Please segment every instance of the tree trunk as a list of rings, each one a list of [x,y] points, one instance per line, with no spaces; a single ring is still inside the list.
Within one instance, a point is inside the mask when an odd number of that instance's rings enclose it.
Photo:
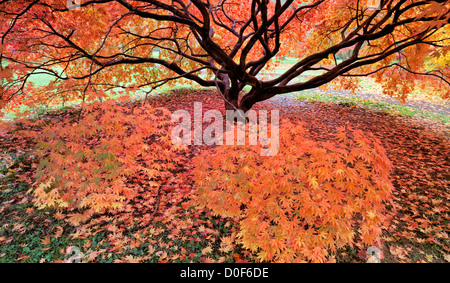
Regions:
[[[232,121],[232,122],[236,122],[240,121],[247,122],[248,120],[245,115],[248,109],[242,109],[240,104],[239,101],[239,94],[240,90],[238,86],[236,80],[236,84],[232,84],[231,88],[227,89],[227,90],[224,95],[225,110],[229,113],[226,113],[226,119]],[[229,110],[233,111],[231,112],[227,111]]]
[[[258,102],[257,98],[258,96],[258,91],[257,91],[253,88],[250,92],[244,95],[239,103],[239,109],[244,111],[244,113],[245,113],[252,108],[254,104]]]
[[[257,101],[255,95],[251,92],[243,96],[240,102],[237,94],[233,93],[233,96],[228,96],[228,98],[224,99],[225,105],[225,110],[232,110],[233,112],[226,115],[227,120],[233,121],[235,122],[242,121],[246,123],[250,120],[247,116],[247,113]]]
[[[234,110],[239,109],[238,101],[237,97],[236,99],[227,99],[226,96],[224,101],[225,105],[225,109],[227,110],[231,110],[236,111]]]
[[[226,119],[232,121],[236,122],[240,119],[233,115],[238,115],[238,117],[240,117],[239,113],[235,111],[239,110],[238,97],[238,95],[231,97],[229,96],[231,95],[228,95],[223,97],[225,98],[224,100],[225,108],[226,112],[232,111],[233,114],[230,115],[230,113],[226,113]]]
[[[232,77],[231,78],[226,75],[223,75],[224,83],[219,86],[219,90],[224,98],[225,109],[234,111],[238,110],[242,110],[245,114],[257,101],[257,94],[260,93],[256,91],[256,88],[252,88],[250,92],[246,94],[242,97],[241,101],[239,101],[239,94],[242,87],[236,79]]]

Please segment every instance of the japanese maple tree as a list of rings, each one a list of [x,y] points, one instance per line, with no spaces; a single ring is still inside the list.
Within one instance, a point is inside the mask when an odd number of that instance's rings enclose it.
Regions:
[[[107,96],[116,91],[139,89],[148,92],[162,85],[179,81],[217,88],[224,99],[226,108],[248,110],[256,103],[279,94],[319,87],[337,79],[342,79],[341,87],[354,88],[356,83],[353,77],[370,75],[377,76],[391,95],[405,100],[413,82],[436,80],[435,86],[443,97],[449,97],[449,68],[446,60],[449,47],[448,26],[450,19],[450,2],[443,0],[383,0],[377,9],[367,6],[374,1],[344,0],[271,0],[234,1],[220,0],[143,0],[139,1],[121,0],[82,0],[78,6],[67,0],[0,0],[1,23],[0,28],[1,90],[0,108],[13,111],[23,105],[32,106],[64,101],[91,100]],[[282,56],[297,57],[297,62],[276,76],[264,78],[260,74],[274,67]],[[55,78],[47,86],[34,86],[30,79],[33,74],[47,74]],[[300,81],[295,79],[309,71],[321,71]],[[246,85],[251,87],[245,94],[241,92]]]

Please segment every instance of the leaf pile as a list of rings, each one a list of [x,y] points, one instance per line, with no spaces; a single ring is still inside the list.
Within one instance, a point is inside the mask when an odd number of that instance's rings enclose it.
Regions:
[[[264,157],[259,154],[260,146],[251,146],[217,147],[214,152],[205,152],[196,159],[195,177],[197,188],[197,201],[201,206],[211,209],[214,214],[226,217],[238,217],[240,230],[238,237],[244,247],[258,253],[258,258],[262,261],[291,262],[303,261],[322,262],[330,260],[330,256],[340,248],[348,244],[352,245],[355,238],[355,232],[361,237],[364,244],[373,245],[381,234],[380,224],[385,220],[384,213],[385,202],[389,202],[392,186],[388,176],[392,166],[380,144],[368,135],[359,130],[348,133],[342,128],[332,142],[316,142],[305,137],[305,133],[302,126],[284,122],[280,134],[280,151],[275,156]],[[358,214],[360,221],[354,220]]]
[[[430,128],[430,124],[404,117],[370,109],[332,104],[292,102],[293,100],[280,98],[271,100],[258,105],[257,109],[281,109],[280,116],[295,120],[299,119],[304,122],[305,127],[314,139],[325,140],[331,139],[337,128],[349,125],[353,128],[372,133],[379,139],[394,167],[392,174],[394,206],[388,205],[387,219],[382,226],[384,239],[381,246],[385,260],[389,262],[436,262],[449,261],[450,257],[450,205],[450,147],[448,134],[439,127]],[[357,256],[349,259],[349,252],[345,252],[341,260],[360,260]],[[358,257],[365,259],[365,251],[361,245],[363,253]]]
[[[165,107],[171,111],[185,109],[192,113],[194,102],[202,102],[203,110],[223,109],[223,101],[215,92],[185,90],[148,100],[146,107],[137,102],[120,105],[94,105],[77,119],[79,112],[73,110],[47,114],[45,120],[23,121],[17,124],[19,130],[3,131],[0,140],[1,149],[0,178],[0,261],[41,262],[65,262],[66,246],[78,246],[84,254],[83,261],[96,262],[230,262],[260,261],[255,254],[243,247],[238,218],[213,216],[208,211],[192,207],[189,200],[195,187],[191,170],[195,165],[192,158],[203,151],[206,156],[220,149],[209,146],[195,146],[164,151],[164,129],[169,130],[168,126],[158,127],[158,123],[150,124],[148,117],[153,116],[152,121],[158,121],[157,107]],[[450,147],[446,138],[415,124],[413,120],[355,107],[294,102],[286,99],[274,99],[257,105],[254,109],[281,109],[280,116],[295,124],[301,121],[306,135],[281,137],[290,146],[295,138],[316,146],[306,150],[330,151],[331,156],[340,157],[335,150],[327,149],[326,142],[334,144],[339,127],[351,128],[367,137],[372,133],[379,140],[394,168],[391,174],[393,203],[387,204],[383,213],[375,214],[382,219],[380,245],[385,262],[441,262],[450,261],[449,221]],[[80,186],[71,185],[81,194],[72,193],[71,200],[64,197],[71,182],[80,181],[101,192],[111,192],[105,187],[119,180],[124,184],[115,196],[117,208],[95,205],[81,207],[81,196],[88,193]],[[62,185],[43,188],[44,196],[52,189],[60,189],[60,203],[67,202],[69,206],[37,209],[33,203],[38,196],[26,192],[48,182],[52,176]],[[329,255],[329,261],[348,262],[366,262],[366,247],[355,232],[356,242],[337,249],[335,256]],[[256,176],[264,166],[262,162],[249,164],[246,169],[244,163],[230,165],[248,175]],[[313,190],[316,180],[320,188],[331,181],[310,179],[297,183]],[[264,202],[260,210],[267,215],[275,213]],[[127,199],[121,189],[136,193],[135,198]],[[277,177],[282,175],[274,166],[266,169]],[[139,126],[136,121],[153,129],[154,136]],[[161,152],[173,157],[172,150],[176,150],[176,156],[169,163]],[[95,179],[94,169],[110,178]],[[272,182],[272,187],[261,187],[260,190],[271,190],[280,184]],[[149,177],[147,170],[156,169],[159,173]],[[40,181],[34,185],[36,172],[41,172]],[[265,225],[276,227],[277,223],[264,220]],[[76,171],[86,179],[82,180],[71,174]],[[354,141],[354,133],[346,131],[348,138]],[[94,128],[101,122],[106,127],[101,129]],[[320,201],[312,198],[311,202],[320,206]],[[236,182],[229,173],[229,184]],[[158,152],[153,151],[152,145],[158,146]],[[321,193],[322,201],[329,195]],[[353,223],[364,220],[362,215]],[[336,164],[328,168],[337,171]],[[270,178],[270,174],[263,174],[262,178]],[[134,161],[125,158],[129,155],[134,157]],[[111,139],[113,148],[105,141]],[[364,217],[374,216],[367,211]],[[86,122],[90,115],[93,123]],[[327,169],[322,165],[316,169]],[[42,140],[37,146],[36,139]],[[232,170],[225,167],[221,171]]]

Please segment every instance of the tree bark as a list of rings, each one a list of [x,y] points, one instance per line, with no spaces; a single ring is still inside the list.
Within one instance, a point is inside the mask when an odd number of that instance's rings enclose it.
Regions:
[[[239,103],[239,109],[243,111],[245,113],[252,108],[254,104],[258,102],[259,92],[257,89],[253,88],[251,91],[243,96]]]
[[[238,100],[239,99],[227,99],[227,97],[225,101],[224,99],[225,106],[225,110],[231,110],[235,111],[235,110],[239,109]]]

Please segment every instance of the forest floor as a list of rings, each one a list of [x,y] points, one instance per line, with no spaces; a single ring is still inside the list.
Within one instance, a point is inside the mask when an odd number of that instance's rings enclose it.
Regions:
[[[32,144],[25,138],[13,132],[6,132],[0,138],[1,163],[0,168],[0,262],[60,262],[68,260],[67,246],[77,246],[84,254],[83,261],[96,262],[243,262],[254,261],[255,257],[239,245],[234,244],[236,225],[232,220],[212,216],[204,211],[199,212],[187,209],[162,220],[170,208],[161,207],[160,218],[140,233],[128,233],[126,229],[117,232],[117,227],[110,225],[95,228],[95,223],[88,227],[73,227],[67,224],[67,216],[59,211],[48,209],[36,209],[28,192],[32,185],[33,174],[38,166],[32,155]],[[304,98],[296,99],[296,95],[275,97],[255,105],[254,109],[280,110],[280,118],[301,122],[313,137],[319,140],[325,140],[331,137],[339,126],[346,126],[372,133],[380,140],[395,168],[391,176],[394,187],[393,196],[393,206],[389,204],[387,221],[382,224],[382,262],[450,262],[450,161],[450,145],[448,141],[448,124],[441,121],[418,119],[368,107],[351,101],[320,102],[320,98],[313,102]],[[151,105],[167,107],[171,112],[182,108],[192,112],[194,102],[202,102],[203,111],[223,108],[223,100],[212,90],[181,90],[148,100]],[[367,249],[360,242],[339,251],[332,259],[336,262],[365,262]],[[187,159],[185,172],[179,175],[180,185],[193,189],[192,177],[189,172],[193,165]],[[64,116],[76,118],[77,109],[68,109],[45,114],[46,119],[59,119]],[[199,146],[191,154],[196,154],[209,148]],[[169,198],[173,192],[167,191],[162,197]],[[183,207],[181,203],[172,205]]]

